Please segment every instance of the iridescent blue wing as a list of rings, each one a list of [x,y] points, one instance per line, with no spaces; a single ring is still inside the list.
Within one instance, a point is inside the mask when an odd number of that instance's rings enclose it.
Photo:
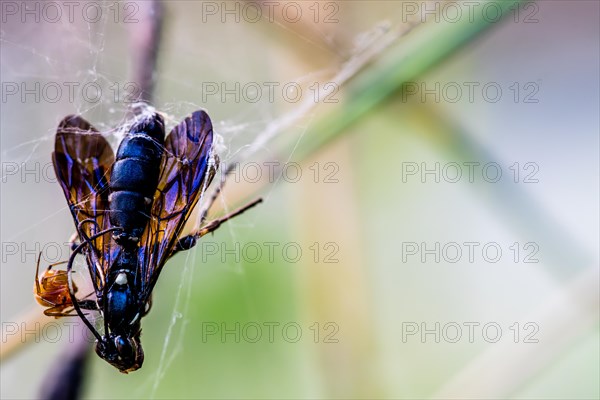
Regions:
[[[138,259],[139,286],[141,290],[141,297],[144,301],[148,299],[163,267],[175,247],[186,222],[190,216],[204,189],[210,184],[215,172],[215,168],[209,168],[209,159],[212,151],[213,135],[212,123],[208,115],[203,111],[196,111],[172,130],[165,140],[165,144],[158,187],[154,196],[150,220],[141,238]]]
[[[52,158],[56,175],[65,195],[81,241],[109,227],[108,186],[109,172],[114,160],[113,150],[103,136],[86,121],[78,116],[67,116],[59,124],[55,139],[55,148]],[[97,292],[101,289],[104,283],[104,275],[108,267],[111,250],[111,238],[108,234],[100,237],[91,242],[91,249],[87,253],[88,264],[92,281]],[[85,220],[91,221],[80,225]]]

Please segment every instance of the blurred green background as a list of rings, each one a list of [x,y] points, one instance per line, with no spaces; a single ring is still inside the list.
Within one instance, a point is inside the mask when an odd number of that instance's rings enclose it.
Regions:
[[[212,214],[216,215],[260,194],[266,202],[224,226],[193,250],[170,261],[156,286],[152,311],[143,321],[144,367],[126,376],[93,355],[86,376],[86,398],[599,398],[598,249],[598,183],[599,3],[587,1],[538,1],[516,11],[516,2],[494,2],[507,16],[500,22],[479,17],[486,2],[478,2],[473,20],[454,20],[444,3],[387,1],[295,2],[285,15],[285,3],[274,2],[272,20],[265,14],[258,22],[242,2],[173,1],[165,4],[165,23],[158,61],[154,106],[167,115],[170,127],[198,108],[206,108],[223,140],[221,159],[229,162],[265,132],[276,131],[277,136],[259,148],[247,162],[298,162],[302,177],[254,183],[244,162]],[[33,308],[40,315],[31,292],[37,251],[61,248],[63,258],[74,225],[49,165],[56,125],[63,116],[78,112],[104,132],[115,147],[119,138],[112,129],[122,122],[128,107],[122,97],[131,78],[132,60],[129,36],[136,23],[124,23],[127,3],[98,2],[103,17],[94,23],[75,17],[74,23],[27,19],[4,13],[0,35],[3,94],[0,126],[3,170],[1,202],[3,249],[0,310],[4,332]],[[35,398],[46,373],[56,366],[69,343],[65,336],[56,343],[42,338],[31,342],[1,364],[1,398]],[[473,263],[464,255],[458,263],[406,255],[406,243],[424,243],[431,249],[438,243],[497,243],[504,253],[498,262],[485,262],[478,249]],[[467,162],[498,163],[504,173],[500,182],[434,180],[431,175],[405,175],[409,164],[429,167]],[[206,82],[220,85],[277,83],[273,102],[265,94],[256,102],[251,91],[236,98],[208,94]],[[12,83],[34,85],[57,82],[65,91],[59,101],[8,94]],[[332,82],[343,71],[351,76],[332,97],[338,102],[311,101],[311,85]],[[94,83],[104,90],[99,102],[87,101],[81,89],[69,100],[65,82]],[[416,25],[411,6],[435,8],[449,13]],[[302,102],[289,102],[280,89],[289,82],[303,88]],[[503,330],[497,343],[490,343],[480,329],[489,322]],[[480,89],[490,83],[503,90],[499,101],[490,101]],[[459,99],[434,88],[450,84],[465,90]],[[439,323],[438,335],[406,335],[410,326],[434,330]],[[536,183],[525,183],[525,163],[536,163]],[[526,243],[537,245],[536,263],[525,263]],[[414,87],[434,89],[429,95],[411,94]],[[462,337],[453,344],[454,325],[462,327]],[[472,100],[467,96],[466,83],[477,84]],[[521,251],[516,263],[510,248],[516,242]],[[466,323],[478,324],[470,341]],[[516,162],[521,175],[515,184],[512,167]],[[296,4],[303,16],[293,21]],[[3,332],[2,346],[7,346],[10,336]],[[256,247],[263,253],[253,261]],[[269,258],[269,242],[276,249]],[[302,251],[295,261],[294,248]]]

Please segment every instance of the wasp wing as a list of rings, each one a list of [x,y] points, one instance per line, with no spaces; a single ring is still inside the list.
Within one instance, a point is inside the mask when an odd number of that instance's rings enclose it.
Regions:
[[[162,268],[173,251],[186,222],[204,189],[210,184],[215,172],[215,168],[209,168],[213,139],[212,123],[207,113],[201,110],[193,113],[172,130],[165,140],[165,144],[158,187],[154,196],[150,220],[141,238],[138,259],[138,269],[143,299],[147,299],[150,295]]]
[[[52,158],[56,175],[65,195],[81,241],[109,227],[109,218],[108,186],[109,172],[114,160],[113,150],[105,139],[90,123],[78,116],[67,116],[60,123],[57,130],[55,141],[55,148]],[[87,251],[88,264],[92,281],[97,292],[102,288],[104,280],[103,276],[106,270],[111,246],[110,235],[104,235],[91,242],[90,251]],[[79,224],[87,219],[87,223]]]

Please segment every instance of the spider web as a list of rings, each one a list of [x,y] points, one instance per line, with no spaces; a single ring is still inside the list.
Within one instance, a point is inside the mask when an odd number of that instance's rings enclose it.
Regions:
[[[315,114],[323,104],[322,100],[336,95],[338,89],[395,40],[413,26],[397,20],[367,19],[354,23],[350,29],[339,23],[334,26],[301,22],[297,24],[279,19],[263,25],[242,23],[224,24],[218,20],[192,33],[186,31],[193,21],[179,5],[173,7],[168,18],[178,22],[165,30],[156,77],[157,87],[153,106],[165,117],[167,131],[194,110],[207,108],[217,134],[215,150],[225,166],[228,162],[280,158],[284,163],[293,159],[295,149],[302,140]],[[130,123],[131,103],[127,97],[132,87],[130,47],[127,43],[128,26],[115,22],[115,4],[99,1],[100,20],[92,22],[78,17],[73,24],[67,21],[34,23],[11,20],[1,26],[0,39],[2,55],[3,109],[1,146],[3,199],[2,217],[23,198],[41,199],[40,191],[52,201],[44,205],[34,201],[26,201],[15,214],[22,214],[28,206],[36,209],[28,218],[10,218],[2,224],[3,243],[37,243],[39,248],[49,242],[66,243],[72,229],[68,209],[53,178],[53,172],[47,173],[57,122],[68,114],[81,115],[101,131],[115,149]],[[159,367],[136,394],[154,396],[170,366],[183,351],[195,268],[198,264],[198,252],[191,250],[185,256],[170,321],[166,329],[163,349],[146,350],[160,356]],[[249,50],[265,43],[273,31],[301,47],[314,47],[322,60],[296,68],[268,70],[269,61]],[[26,258],[19,264],[19,271],[2,267],[2,314],[13,314],[30,302],[30,294],[10,290],[7,282],[30,281],[32,269]],[[254,46],[226,46],[196,39],[215,27],[235,31],[223,40],[241,40],[249,33]],[[251,84],[240,100],[206,94],[207,82],[228,90],[238,82]],[[265,92],[274,81],[280,86],[292,83],[288,92],[275,91],[275,99],[269,99]],[[221,193],[218,203],[226,214],[238,200]],[[222,227],[235,243],[240,225],[234,221]],[[269,185],[264,198],[267,204],[279,177]],[[298,86],[305,95],[298,101],[289,101]],[[280,57],[295,57],[284,48],[276,48]],[[263,91],[260,101],[253,101],[256,87]],[[212,188],[206,188],[199,206],[204,203]],[[234,272],[244,275],[243,265],[238,262]],[[247,229],[257,224],[255,218],[249,217],[250,223],[242,228]],[[247,309],[254,309],[252,298],[248,298]],[[17,85],[17,94],[7,94]],[[199,217],[195,219],[194,228],[199,228]],[[239,60],[249,63],[240,69]],[[217,175],[216,184],[225,177]],[[17,298],[9,304],[5,298]]]
[[[294,160],[314,121],[334,105],[321,101],[331,95],[341,98],[352,94],[335,91],[416,24],[398,12],[398,2],[338,2],[340,9],[334,17],[340,21],[329,25],[322,21],[332,9],[321,9],[320,22],[315,24],[311,1],[304,4],[307,18],[294,22],[280,18],[251,22],[201,14],[200,2],[167,3],[166,25],[155,75],[157,83],[153,104],[166,118],[168,130],[191,112],[201,108],[207,109],[219,138],[215,147],[223,164],[220,171],[235,161]],[[126,9],[115,19],[115,9],[126,3],[90,2],[99,6],[102,17],[94,22],[82,19],[80,12],[72,23],[63,18],[55,22],[2,15],[0,38],[2,96],[0,130],[2,165],[2,259],[0,309],[3,323],[31,305],[31,281],[37,253],[43,250],[45,264],[68,257],[67,241],[73,230],[70,214],[49,166],[57,122],[68,114],[79,114],[94,124],[116,148],[126,129],[130,105],[126,98],[131,86],[135,55],[129,42],[131,25],[124,23]],[[156,310],[143,320],[143,344],[150,343],[151,335],[160,338],[145,347],[147,362],[142,370],[124,378],[107,365],[91,371],[101,384],[127,378],[127,385],[139,387],[132,397],[158,397],[169,388],[169,380],[189,359],[185,353],[197,332],[191,331],[196,269],[202,267],[200,249],[194,249],[169,262],[157,286],[155,308],[165,303],[163,315]],[[470,385],[489,386],[481,371],[513,381],[502,389],[517,388],[523,378],[517,374],[529,362],[504,345],[484,356],[438,392],[436,397],[451,397]],[[59,346],[38,346],[11,365],[2,364],[2,397],[31,397],[39,382],[30,383],[62,360]],[[569,267],[570,274],[589,262],[587,249],[594,249],[593,260],[597,260],[597,229],[583,239],[584,247],[570,246],[567,241],[556,241],[558,251],[569,248],[562,260],[552,255],[552,262]],[[572,294],[597,293],[597,269],[582,277],[530,319],[544,314],[543,321],[561,321],[554,305]],[[381,298],[390,300],[372,311],[393,324],[398,314],[395,280],[394,271],[386,270]],[[249,316],[260,315],[258,301],[249,294],[250,279],[244,264],[237,261],[227,272],[242,283],[243,302]],[[422,379],[433,387],[431,370],[404,385],[383,354],[375,366],[392,387],[401,386],[394,398]],[[242,220],[231,221],[219,229],[228,242],[238,242],[247,230],[263,224],[252,211]],[[497,278],[514,276],[519,282],[541,286],[531,290],[532,296],[556,285],[554,281],[530,268],[517,275],[498,273]],[[231,181],[209,218],[226,213],[239,205],[242,197],[234,190],[238,183]],[[382,244],[394,245],[379,235],[373,262],[383,266],[391,255]],[[403,373],[429,366],[433,359],[420,358],[416,364],[409,354],[406,364],[399,364]],[[384,348],[391,358],[400,353],[396,332],[391,329]],[[564,336],[564,325],[572,332],[582,332],[582,324],[597,324],[596,316],[577,326],[566,324],[552,328],[557,338]],[[251,84],[239,99],[230,93],[221,98],[223,89],[235,88],[235,83]],[[279,179],[261,190],[268,206]],[[426,292],[430,277],[423,273],[423,285],[407,285],[406,289]],[[549,340],[541,350],[552,353],[562,349],[557,340]],[[439,206],[439,199],[422,196],[420,208]],[[266,83],[279,83],[275,100],[268,100]],[[580,46],[582,41],[570,32],[560,30],[557,36],[563,36]],[[514,296],[515,309],[525,308],[523,301],[534,301],[526,296]],[[473,276],[459,275],[478,285],[488,282],[476,279],[482,272],[473,270]],[[296,102],[285,99],[294,96],[296,87],[301,87],[306,95]],[[549,36],[564,23],[562,15],[544,34]],[[170,292],[160,291],[162,283],[174,278]],[[497,145],[506,144],[507,133],[496,134]],[[27,379],[30,394],[14,384]],[[368,211],[387,220],[387,209]],[[56,86],[63,91],[58,102],[51,99]],[[513,237],[501,224],[500,235],[508,241]],[[263,95],[257,102],[252,99],[257,84]],[[336,379],[338,371],[332,367],[333,373],[317,379]],[[200,219],[192,217],[189,230],[199,226]],[[297,85],[282,93],[282,85],[292,82]],[[428,239],[430,227],[418,223]],[[524,212],[521,219],[527,223],[535,220]],[[47,255],[58,246],[60,258]],[[481,223],[494,220],[481,212]],[[589,225],[578,221],[582,231],[587,233]],[[69,98],[69,85],[75,85],[73,99]],[[475,115],[468,118],[475,123],[485,121]],[[207,188],[202,203],[206,201],[213,188]],[[472,143],[466,134],[458,137],[466,143]],[[498,353],[504,354],[506,363],[499,362]],[[585,18],[583,13],[574,20],[578,24]],[[93,99],[99,87],[102,93],[98,100]],[[421,293],[414,293],[414,298],[425,301]],[[483,129],[480,133],[492,135],[492,129]],[[480,308],[496,303],[481,301]],[[473,204],[466,195],[458,199]],[[524,132],[515,124],[515,135]],[[159,360],[154,370],[150,359]],[[487,397],[506,397],[501,392]],[[504,146],[511,153],[518,147]],[[596,62],[581,62],[595,68]],[[79,271],[85,272],[85,265],[80,262]],[[332,391],[333,397],[348,397]],[[456,278],[453,269],[446,277]],[[584,106],[598,106],[593,100]],[[373,385],[361,393],[373,392]],[[531,138],[539,140],[541,136],[523,135]],[[490,53],[499,49],[489,45]],[[319,82],[316,92],[310,87]],[[50,92],[36,96],[46,88]],[[590,170],[598,164],[586,164]],[[498,293],[481,293],[481,297]]]

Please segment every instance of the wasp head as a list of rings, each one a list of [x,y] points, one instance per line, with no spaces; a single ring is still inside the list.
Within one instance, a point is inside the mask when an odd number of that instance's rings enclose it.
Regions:
[[[110,334],[105,340],[97,341],[95,349],[97,354],[103,359],[118,369],[123,373],[128,373],[137,370],[143,365],[144,355],[138,336],[132,337]]]

